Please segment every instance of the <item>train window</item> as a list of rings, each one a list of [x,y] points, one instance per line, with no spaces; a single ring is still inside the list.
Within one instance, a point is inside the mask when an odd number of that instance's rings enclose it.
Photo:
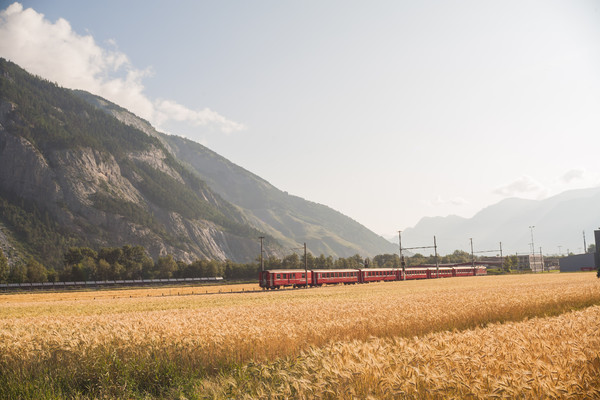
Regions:
[[[280,274],[277,274],[276,277],[276,279],[280,279],[281,278]]]
[[[302,273],[301,276],[301,278],[305,279],[305,273]]]

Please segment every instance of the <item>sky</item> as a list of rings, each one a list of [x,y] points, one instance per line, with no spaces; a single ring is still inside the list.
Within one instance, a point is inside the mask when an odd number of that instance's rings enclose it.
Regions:
[[[86,90],[109,99],[151,122],[160,131],[193,139],[287,192],[336,209],[385,237],[394,237],[398,231],[415,225],[422,217],[456,215],[467,217],[507,197],[542,199],[569,189],[600,186],[600,2],[579,0],[467,1],[211,1],[106,0],[94,2],[69,0],[0,1],[0,56],[61,86]]]

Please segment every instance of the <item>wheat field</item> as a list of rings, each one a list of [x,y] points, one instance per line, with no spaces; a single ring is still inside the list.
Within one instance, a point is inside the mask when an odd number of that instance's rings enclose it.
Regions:
[[[427,343],[436,343],[438,335],[468,334],[468,329],[483,329],[493,323],[500,327],[512,326],[506,322],[538,317],[550,317],[600,304],[600,283],[593,273],[473,277],[346,286],[279,292],[254,292],[239,294],[191,295],[156,295],[137,293],[93,296],[94,292],[15,295],[0,295],[0,398],[119,397],[204,397],[229,397],[226,383],[213,380],[215,376],[227,376],[245,365],[269,367],[276,360],[291,360],[313,354],[314,359],[322,359],[334,349],[352,349],[354,345],[398,346],[390,343],[402,343],[413,348],[425,338]],[[357,392],[382,397],[397,390],[408,392],[404,387],[375,385],[375,378],[367,378]],[[329,392],[310,391],[304,388],[286,396],[319,397]],[[420,388],[428,391],[432,375],[417,381]],[[349,370],[339,359],[332,359],[329,365],[339,365],[340,372]],[[484,386],[478,393],[493,393],[496,387]],[[367,363],[370,375],[377,376],[377,367]],[[269,393],[276,398],[278,379]],[[457,355],[465,350],[457,346]],[[375,352],[366,350],[365,357]]]
[[[397,398],[438,399],[459,398],[600,399],[600,306],[584,309],[549,318],[536,318],[523,322],[512,322],[464,331],[438,332],[412,338],[371,338],[365,341],[356,340],[336,343],[304,351],[298,356],[262,364],[250,363],[219,379],[206,379],[196,390],[208,398],[234,398],[238,399],[281,398],[355,399],[364,398],[393,399]]]

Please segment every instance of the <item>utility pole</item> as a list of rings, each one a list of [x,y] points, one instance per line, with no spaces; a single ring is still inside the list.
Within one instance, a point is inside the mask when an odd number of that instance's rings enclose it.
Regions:
[[[435,250],[435,258],[437,274],[437,277],[439,277],[439,267],[437,249],[436,238],[434,235],[434,246],[426,246],[416,247],[402,248],[401,243],[401,239],[400,232],[402,231],[399,231],[400,253],[404,250],[425,249],[429,249],[434,248]],[[401,259],[402,264],[403,272],[405,272],[405,263],[403,260],[403,256]],[[404,281],[406,279],[405,275],[404,277]]]
[[[473,246],[473,242],[472,238],[470,238],[471,254],[472,268],[474,268],[474,257]]]
[[[436,238],[434,235],[434,249],[435,253],[436,271],[436,278],[439,278],[439,266],[437,249]]]
[[[307,265],[307,247],[305,242],[304,245],[304,257],[305,275],[305,280],[306,284],[305,288],[308,288],[308,282]]]
[[[585,231],[583,231],[583,237],[584,249],[584,253],[587,253],[587,247],[586,242]]]
[[[540,259],[542,270],[543,273],[544,271],[544,264],[542,252],[542,247],[540,247]]]
[[[533,229],[536,227],[534,226],[529,226],[529,228],[531,232],[531,254],[534,255],[535,253],[534,240],[533,233]]]
[[[402,267],[403,280],[406,280],[405,262],[404,259],[402,252],[401,236],[401,232],[400,230],[398,231],[399,235],[399,247],[400,263],[401,269]]]
[[[534,265],[535,265],[535,257],[536,259],[535,252],[534,242],[533,233],[533,228],[534,230],[535,226],[529,226],[531,233],[531,253],[529,265],[530,269],[532,269],[533,272],[534,270],[535,269],[531,267]]]
[[[260,255],[261,271],[264,271],[264,267],[263,252],[263,242],[264,236],[261,236],[259,237],[261,246]]]

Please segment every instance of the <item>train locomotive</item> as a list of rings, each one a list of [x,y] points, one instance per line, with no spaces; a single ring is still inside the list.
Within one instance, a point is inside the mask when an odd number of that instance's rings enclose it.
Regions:
[[[288,287],[319,287],[324,285],[345,284],[359,284],[372,282],[443,278],[487,275],[487,268],[482,265],[460,264],[449,264],[437,267],[433,266],[420,266],[403,268],[373,268],[351,269],[312,269],[307,271],[298,269],[279,269],[260,271],[259,276],[259,286],[266,290],[278,289]]]

